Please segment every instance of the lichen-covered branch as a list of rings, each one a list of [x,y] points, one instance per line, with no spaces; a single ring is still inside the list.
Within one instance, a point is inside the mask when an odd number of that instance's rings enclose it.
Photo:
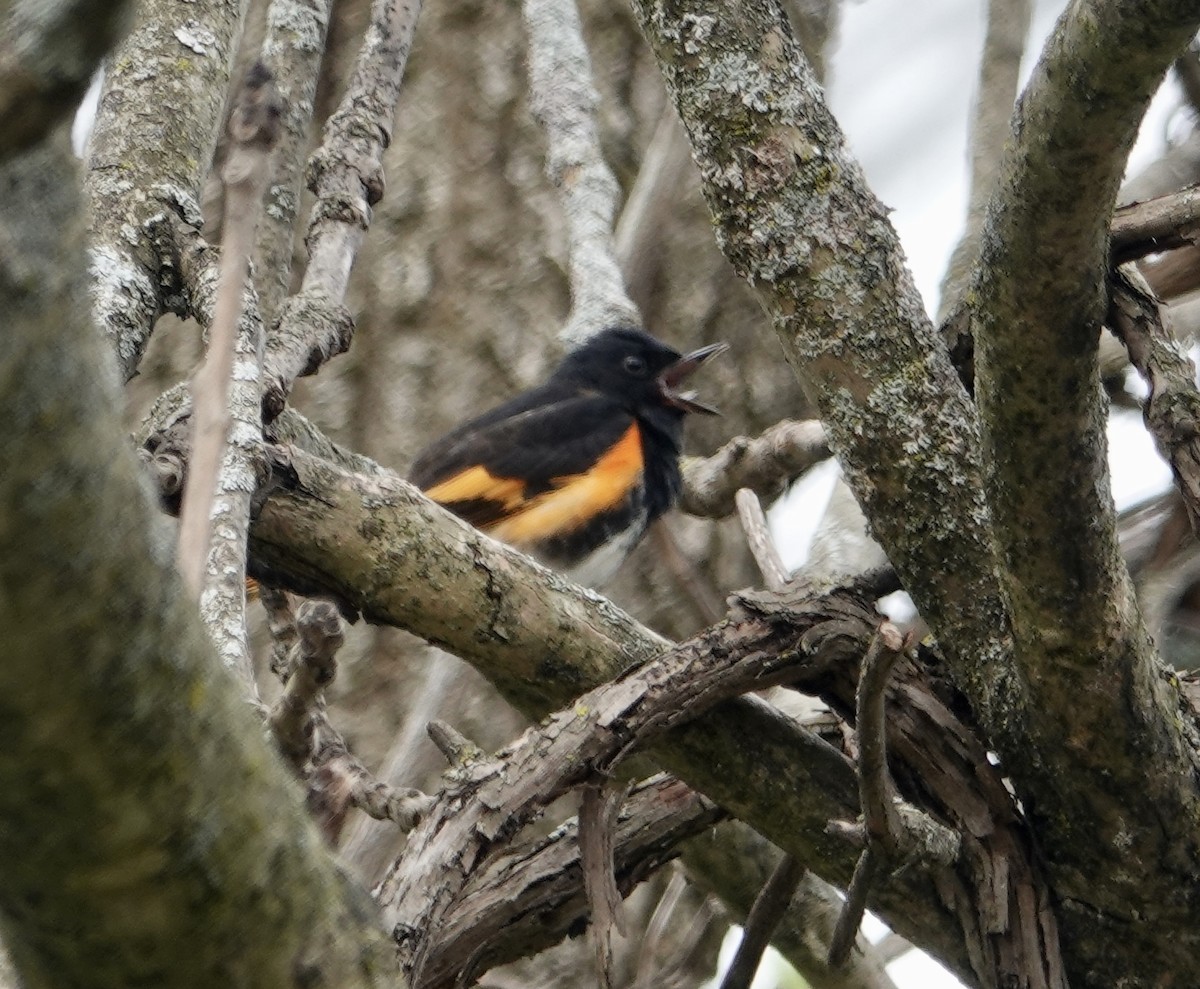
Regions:
[[[1108,227],[1125,163],[1146,106],[1170,64],[1196,32],[1200,11],[1187,0],[1158,0],[1133,7],[1112,0],[1075,0],[1062,15],[1018,104],[997,190],[990,205],[969,308],[976,358],[976,394],[983,428],[987,493],[1011,611],[1016,676],[1038,717],[1026,719],[1021,742],[996,735],[994,742],[1023,800],[1028,800],[1061,902],[1075,985],[1103,968],[1105,983],[1154,984],[1200,947],[1200,935],[1187,917],[1200,891],[1200,877],[1176,864],[1200,855],[1200,835],[1171,823],[1200,816],[1200,750],[1180,714],[1180,695],[1165,678],[1141,618],[1118,546],[1106,451],[1106,408],[1098,380],[1098,337],[1107,311]],[[1143,862],[1136,876],[1116,866],[1117,860]],[[1112,849],[1113,868],[1099,866],[1099,849]],[[1114,937],[1124,945],[1119,963],[1110,950]]]
[[[594,333],[615,323],[639,325],[641,316],[627,293],[613,251],[613,227],[619,188],[602,155],[595,117],[597,98],[592,82],[591,67],[575,0],[524,0],[522,7],[529,49],[529,96],[531,109],[547,138],[547,173],[558,190],[567,222],[572,310],[562,334],[564,341],[575,346]]]
[[[257,318],[241,319],[260,205],[269,176],[269,164],[281,110],[269,70],[256,61],[243,80],[228,123],[229,150],[221,175],[226,189],[224,235],[206,359],[192,379],[192,449],[181,507],[177,564],[186,587],[201,606],[216,642],[230,635],[233,641],[221,642],[219,652],[236,657],[235,666],[252,685],[253,668],[245,641],[245,549],[251,498],[256,487],[255,459],[261,432],[261,380],[262,324]]]
[[[528,716],[538,719],[587,688],[610,679],[630,662],[654,657],[666,645],[602,599],[572,586],[447,515],[397,479],[349,476],[294,450],[288,480],[281,464],[276,476],[285,482],[268,497],[252,530],[252,553],[261,572],[284,584],[337,596],[348,610],[428,636],[470,661]],[[932,703],[906,672],[903,687],[914,722],[894,717],[893,751],[935,790],[942,817],[963,824],[971,851],[958,866],[975,879],[953,879],[957,899],[953,919],[942,914],[916,938],[911,928],[927,910],[921,870],[910,870],[881,886],[872,907],[962,973],[1015,963],[1015,956],[1056,956],[1053,917],[1033,907],[1045,898],[1025,841],[1013,827],[1011,798],[987,762],[986,751],[942,702]],[[856,784],[848,763],[757,699],[744,698],[719,705],[697,722],[674,730],[653,752],[664,764],[833,882],[848,882],[854,850],[823,833],[826,820],[857,814]],[[739,613],[783,630],[787,609],[778,595],[741,595]],[[854,670],[874,626],[866,622],[861,641],[847,642],[847,664]],[[833,677],[838,690],[830,696],[840,705],[853,704],[853,678]],[[890,911],[897,881],[904,887],[904,906],[897,915]],[[820,816],[820,810],[841,805],[854,809]],[[997,887],[997,869],[1008,877]],[[765,652],[785,648],[762,643]]]
[[[391,139],[402,80],[422,0],[374,0],[370,23],[343,100],[326,125],[324,140],[309,162],[309,186],[316,196],[306,238],[308,261],[300,291],[281,306],[278,319],[268,332],[264,365],[264,416],[270,421],[282,411],[297,376],[315,374],[324,362],[349,348],[354,321],[343,303],[351,269],[371,221],[371,208],[384,196],[383,154]]]
[[[268,5],[266,27],[260,58],[274,75],[282,108],[279,143],[274,156],[274,168],[256,241],[256,286],[264,319],[269,326],[289,289],[297,215],[303,190],[304,165],[310,142],[314,105],[333,0],[271,0]]]
[[[138,6],[137,24],[109,60],[96,121],[88,147],[86,188],[90,214],[90,281],[95,317],[110,341],[126,381],[136,372],[157,318],[165,311],[183,308],[170,295],[171,279],[161,277],[164,264],[155,241],[155,226],[172,214],[200,228],[199,189],[210,164],[221,125],[236,41],[247,1],[200,0],[182,5],[165,0],[151,0]]]
[[[59,141],[10,160],[0,174],[0,300],[6,320],[0,339],[0,447],[4,553],[0,555],[0,621],[8,631],[0,674],[5,740],[0,753],[0,925],[25,985],[233,987],[294,984],[300,959],[306,979],[339,987],[402,985],[370,899],[348,880],[322,845],[280,761],[271,753],[234,677],[215,662],[202,627],[174,572],[170,539],[149,500],[121,421],[117,369],[87,315],[77,164],[62,133]]]

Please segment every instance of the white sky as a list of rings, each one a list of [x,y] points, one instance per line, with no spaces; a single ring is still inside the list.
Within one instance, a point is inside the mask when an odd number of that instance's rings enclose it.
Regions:
[[[965,216],[968,172],[965,138],[984,31],[985,3],[955,0],[849,0],[843,4],[838,43],[831,64],[828,99],[877,196],[889,206],[916,281],[931,313],[937,306],[937,288]],[[1110,460],[1115,500],[1120,508],[1138,502],[1170,484],[1170,473],[1153,448],[1137,413],[1121,411],[1110,424]],[[812,533],[836,476],[836,468],[824,467],[801,481],[772,515],[773,528],[787,532],[779,547],[789,567],[803,563]],[[951,989],[962,984],[921,952],[911,952],[888,969],[900,989]],[[1179,102],[1173,90],[1155,100],[1129,167],[1134,172],[1161,153],[1169,120]],[[1044,39],[1064,5],[1063,0],[1037,0],[1033,36]],[[771,989],[776,984],[770,965],[764,965],[754,989]],[[1041,46],[1030,44],[1030,65]],[[874,939],[882,928],[867,926]]]

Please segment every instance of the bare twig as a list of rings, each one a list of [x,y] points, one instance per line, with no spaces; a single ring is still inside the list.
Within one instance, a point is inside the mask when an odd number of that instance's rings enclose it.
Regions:
[[[613,930],[624,937],[626,925],[614,872],[613,849],[615,825],[627,789],[609,787],[600,782],[593,782],[582,787],[578,818],[580,853],[585,891],[591,914],[591,933],[595,949],[597,969],[602,989],[614,989],[612,937]]]
[[[561,335],[568,344],[576,344],[602,329],[615,323],[640,324],[640,314],[627,294],[614,256],[612,232],[619,186],[603,158],[595,118],[596,95],[592,81],[590,62],[574,0],[524,0],[522,5],[529,50],[529,96],[531,109],[547,137],[547,174],[558,190],[567,222],[572,311]]]
[[[944,317],[959,302],[977,258],[985,211],[995,183],[1005,142],[1010,133],[1009,122],[1018,91],[1021,63],[1029,31],[1032,3],[1028,0],[990,0],[987,4],[987,24],[970,127],[969,148],[971,162],[968,212],[966,227],[949,263],[941,286],[940,317]]]
[[[896,792],[887,764],[886,741],[885,693],[888,678],[904,647],[903,635],[894,624],[884,621],[879,627],[864,658],[856,695],[856,723],[859,745],[860,797],[866,831],[869,839],[880,844],[889,855],[899,852],[899,822],[895,807]]]
[[[844,965],[854,944],[867,904],[867,896],[880,865],[880,852],[868,846],[863,852],[859,859],[846,892],[846,898],[829,945],[828,962],[831,969]]]
[[[757,897],[744,925],[742,940],[721,984],[721,989],[749,989],[764,952],[778,923],[787,909],[806,871],[794,857],[784,855]]]
[[[1194,531],[1200,532],[1200,393],[1195,382],[1195,368],[1191,360],[1164,327],[1158,302],[1135,269],[1125,266],[1110,277],[1110,304],[1108,324],[1126,345],[1132,362],[1148,385],[1150,394],[1144,406],[1145,421],[1161,452],[1170,464]]]
[[[324,362],[349,348],[354,322],[342,302],[353,263],[369,225],[372,208],[384,195],[382,156],[391,139],[402,77],[421,5],[419,0],[374,0],[370,23],[344,98],[326,126],[324,141],[309,163],[309,186],[317,196],[307,234],[309,258],[300,292],[280,306],[279,320],[268,335],[265,367],[264,414],[271,421],[282,411],[297,376],[315,374]]]
[[[794,479],[829,455],[823,427],[816,421],[798,422],[783,420],[754,438],[735,437],[710,458],[687,458],[683,464],[684,487],[680,504],[681,510],[692,515],[717,518],[728,516],[735,511],[735,493],[741,488],[748,488],[767,501],[774,500]]]
[[[310,601],[301,606],[296,619],[298,638],[291,660],[285,689],[270,714],[269,725],[281,751],[298,772],[303,772],[314,751],[313,740],[313,715],[317,710],[324,690],[336,676],[336,653],[344,641],[341,620],[336,607],[327,602]]]
[[[323,832],[331,843],[337,842],[347,807],[359,809],[376,820],[393,822],[403,834],[410,831],[433,804],[433,798],[414,788],[394,787],[375,778],[349,749],[342,736],[329,721],[325,711],[319,710],[314,713],[312,724],[317,741],[310,780],[309,805],[317,817]]]
[[[291,653],[298,640],[298,632],[296,626],[296,617],[288,594],[283,590],[260,584],[258,589],[259,597],[267,616],[267,622],[272,641],[272,654],[270,662],[270,669],[282,682],[286,682],[289,672]]]
[[[879,626],[864,657],[856,694],[856,706],[860,799],[863,819],[862,836],[866,844],[856,867],[829,951],[829,965],[836,968],[845,962],[865,910],[869,889],[877,873],[886,865],[910,854],[929,857],[948,865],[959,855],[958,836],[911,806],[902,814],[898,806],[898,795],[887,765],[885,698],[889,675],[907,645],[899,628],[886,621]]]
[[[769,590],[782,591],[790,576],[776,548],[768,527],[766,519],[757,495],[747,487],[737,491],[735,498],[740,519],[749,547],[763,577],[765,585]]]
[[[680,180],[690,161],[690,147],[675,110],[668,103],[662,110],[653,137],[642,158],[641,165],[615,227],[614,248],[625,284],[631,297],[644,306],[649,296],[659,254],[657,248],[662,239],[662,220],[680,195]]]
[[[333,0],[273,0],[268,4],[266,27],[260,58],[274,72],[283,106],[280,140],[275,158],[274,175],[267,193],[265,215],[256,236],[256,286],[264,318],[269,326],[289,288],[296,219],[303,187],[304,160],[309,144],[309,131]]]
[[[1111,229],[1111,251],[1112,263],[1117,265],[1138,259],[1146,255],[1184,246],[1195,246],[1200,239],[1200,188],[1193,186],[1178,192],[1148,200],[1120,206],[1114,212]]]
[[[228,398],[234,361],[235,339],[262,193],[267,180],[270,153],[278,133],[279,108],[269,72],[258,63],[248,73],[228,126],[231,146],[224,177],[227,188],[226,237],[222,257],[216,309],[210,330],[207,360],[193,381],[193,445],[181,512],[178,565],[185,585],[194,598],[199,600],[210,543],[210,516],[225,448],[228,425]]]

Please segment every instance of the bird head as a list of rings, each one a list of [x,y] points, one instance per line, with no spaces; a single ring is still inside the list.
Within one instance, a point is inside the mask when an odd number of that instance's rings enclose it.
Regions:
[[[684,355],[641,330],[629,327],[608,328],[589,338],[582,346],[568,354],[556,372],[585,388],[597,390],[615,398],[635,412],[666,410],[680,417],[685,413],[718,414],[717,410],[697,400],[694,392],[680,390],[686,381],[706,362],[729,348],[725,343],[713,344]]]

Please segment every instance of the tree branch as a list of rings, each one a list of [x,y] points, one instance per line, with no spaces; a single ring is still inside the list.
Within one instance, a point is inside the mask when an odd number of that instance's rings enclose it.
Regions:
[[[1106,968],[1106,981],[1155,981],[1200,947],[1200,934],[1185,918],[1184,900],[1200,894],[1200,879],[1170,864],[1200,854],[1200,836],[1180,833],[1168,823],[1200,814],[1200,754],[1180,719],[1180,695],[1168,684],[1141,619],[1118,547],[1105,444],[1106,412],[1098,382],[1097,340],[1106,311],[1107,231],[1120,179],[1142,115],[1163,74],[1195,32],[1200,13],[1186,0],[1160,0],[1133,8],[1110,0],[1077,0],[1061,17],[1017,109],[997,192],[992,200],[972,292],[971,323],[976,349],[976,387],[988,467],[986,482],[1012,615],[1014,687],[1029,700],[1022,738],[992,734],[1002,760],[1032,812],[1059,897],[1073,955]],[[1156,883],[1118,868],[1097,870],[1095,850],[1121,847],[1120,859],[1155,862]],[[1109,942],[1122,939],[1122,963],[1114,970]],[[1129,758],[1134,753],[1154,753],[1153,759]]]
[[[736,436],[709,458],[685,458],[682,467],[684,485],[680,505],[682,511],[696,516],[718,518],[732,514],[735,510],[735,494],[741,488],[749,488],[761,498],[770,502],[780,495],[792,481],[830,455],[823,427],[819,421],[796,422],[784,420],[765,430],[759,437]]]
[[[473,961],[476,974],[554,944],[587,918],[587,903],[583,894],[577,820],[569,821],[555,829],[549,836],[528,841],[489,861],[469,882],[444,919],[424,967],[423,989],[453,989],[468,959]],[[670,776],[660,775],[635,785],[620,811],[614,835],[616,881],[624,896],[677,855],[679,843],[712,828],[725,814],[718,807]]]
[[[1148,386],[1149,394],[1144,405],[1144,418],[1160,452],[1170,464],[1194,533],[1200,533],[1200,390],[1196,385],[1194,364],[1164,326],[1159,304],[1135,269],[1120,269],[1110,276],[1110,305],[1107,323],[1127,347],[1131,361]]]
[[[252,552],[261,571],[289,584],[336,595],[347,608],[431,638],[469,660],[530,718],[544,717],[553,704],[568,704],[582,687],[605,682],[631,662],[656,656],[666,644],[594,595],[579,590],[446,514],[400,481],[344,475],[294,450],[289,480],[268,497],[252,531]],[[929,916],[924,872],[909,870],[878,889],[873,904],[896,928],[965,974],[971,965],[1016,964],[1018,957],[1047,952],[1054,945],[1053,916],[1027,912],[1039,899],[1037,870],[1014,819],[1011,798],[988,763],[986,751],[942,704],[915,687],[904,703],[916,721],[898,720],[893,750],[936,795],[940,815],[967,830],[973,851],[957,866],[973,879],[952,878],[959,909],[948,917],[938,905]],[[831,881],[847,882],[853,868],[853,850],[823,834],[826,820],[857,814],[856,784],[845,760],[760,702],[745,698],[715,707],[696,725],[679,727],[654,751],[667,765]],[[739,614],[782,631],[790,621],[783,597],[742,594]],[[832,677],[838,692],[819,691],[836,704],[853,704],[853,678]],[[846,663],[854,670],[875,625],[864,624],[861,640],[847,640]],[[968,961],[961,952],[965,942],[989,941]],[[762,641],[764,651],[788,648]],[[996,886],[997,868],[1008,877]]]
[[[280,139],[262,221],[257,229],[255,277],[261,311],[268,326],[273,324],[278,308],[289,292],[297,214],[303,190],[304,162],[310,142],[313,112],[333,0],[271,0],[267,7],[266,29],[260,57],[274,75],[283,111],[280,121]]]
[[[640,325],[640,314],[628,296],[613,251],[613,228],[618,192],[616,181],[602,156],[595,118],[596,94],[593,87],[590,61],[583,37],[575,0],[523,0],[522,9],[529,49],[529,95],[531,109],[547,137],[547,174],[558,190],[567,222],[572,312],[561,334],[567,343],[575,346],[594,333],[616,323]]]
[[[365,893],[347,880],[320,842],[280,761],[271,753],[234,677],[216,663],[203,630],[175,575],[169,540],[148,500],[120,419],[121,398],[111,354],[87,317],[76,164],[62,134],[54,144],[11,159],[0,172],[0,297],[6,321],[0,341],[0,409],[8,426],[0,433],[0,501],[6,506],[0,570],[0,622],[11,632],[0,676],[6,742],[0,751],[0,910],[13,959],[26,985],[166,985],[188,987],[281,985],[302,977],[339,987],[399,985],[386,939]],[[47,422],[56,423],[54,443],[46,442]]]
[[[1200,188],[1193,186],[1178,192],[1148,200],[1119,206],[1113,214],[1110,232],[1110,247],[1112,263],[1118,265],[1139,259],[1147,255],[1186,246],[1195,246],[1200,238]]]
[[[151,0],[138,6],[138,23],[109,59],[96,120],[88,148],[86,189],[90,214],[90,280],[95,317],[112,344],[125,381],[135,374],[157,319],[165,310],[182,310],[154,237],[163,216],[178,216],[197,228],[201,225],[198,192],[212,159],[220,128],[236,42],[248,1],[202,0],[180,6],[167,0]],[[167,128],[158,113],[126,112],[138,107],[171,108]]]
[[[422,0],[374,0],[371,21],[342,102],[327,124],[324,141],[309,163],[309,186],[316,196],[307,234],[308,262],[300,291],[281,306],[278,320],[268,333],[265,358],[264,417],[271,421],[281,413],[296,377],[315,374],[323,363],[349,348],[354,323],[343,302],[350,272],[370,222],[371,208],[385,195],[382,156],[391,139],[401,83]]]

